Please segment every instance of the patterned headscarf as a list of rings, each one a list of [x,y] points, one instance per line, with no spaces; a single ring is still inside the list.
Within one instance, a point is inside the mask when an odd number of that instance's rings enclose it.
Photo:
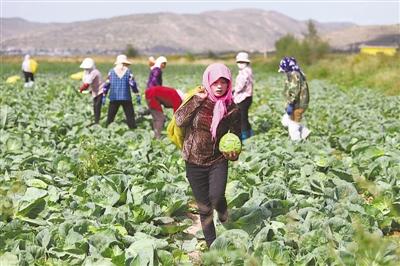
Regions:
[[[231,72],[228,67],[221,63],[215,63],[208,66],[205,71],[203,75],[203,80],[202,84],[206,90],[208,95],[208,98],[214,102],[215,104],[213,112],[213,116],[210,131],[214,140],[216,136],[216,131],[219,123],[227,112],[227,106],[231,104],[233,100],[232,99],[232,77]],[[216,97],[212,91],[211,85],[221,77],[228,80],[228,88],[226,94],[220,97]]]
[[[297,64],[297,62],[295,58],[293,57],[285,57],[280,61],[278,73],[279,72],[283,72],[288,73],[288,72],[297,71],[297,72],[302,73],[301,69],[300,68]]]

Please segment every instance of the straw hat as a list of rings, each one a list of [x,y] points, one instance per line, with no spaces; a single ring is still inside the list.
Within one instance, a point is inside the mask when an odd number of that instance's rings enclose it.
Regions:
[[[239,52],[236,57],[236,62],[243,62],[250,63],[249,57],[248,53],[244,52]]]
[[[156,60],[156,64],[158,61],[159,64],[166,63],[167,63],[167,58],[163,56],[158,57]]]
[[[127,65],[133,64],[127,59],[126,55],[120,54],[122,55],[118,55],[114,64],[116,65],[119,64],[129,64]]]
[[[92,69],[94,66],[94,60],[91,58],[85,58],[82,63],[81,62],[80,68],[85,69]]]

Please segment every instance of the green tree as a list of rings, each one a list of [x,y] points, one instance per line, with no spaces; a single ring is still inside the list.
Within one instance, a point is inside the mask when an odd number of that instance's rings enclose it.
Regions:
[[[304,34],[304,39],[302,43],[304,55],[303,57],[305,60],[305,64],[310,64],[316,62],[317,60],[322,58],[329,52],[330,48],[328,43],[323,41],[320,37],[313,21],[309,20],[307,24],[307,29],[308,29],[307,33]]]
[[[207,57],[211,59],[217,59],[218,57],[218,55],[212,51],[210,49],[207,54]]]
[[[328,43],[322,41],[319,36],[318,32],[314,23],[310,20],[307,24],[307,31],[304,35],[304,38],[301,42],[292,35],[286,35],[281,38],[275,43],[276,53],[277,60],[279,60],[284,56],[292,56],[296,58],[301,64],[306,65],[311,64],[315,62],[319,59],[323,57],[328,53],[330,49]]]
[[[301,43],[292,35],[288,34],[279,39],[275,44],[276,52],[276,57],[278,61],[283,57],[286,56],[293,56],[297,58],[301,55],[301,53],[300,49]]]
[[[129,57],[135,57],[139,55],[138,51],[132,44],[128,44],[126,47],[125,54]]]
[[[300,44],[298,40],[292,35],[291,34],[287,34],[275,42],[276,55],[279,59],[285,56],[292,56],[296,57],[299,55],[298,53],[300,46]]]
[[[286,35],[281,38],[275,43],[276,53],[278,57],[290,55],[294,56],[293,52],[294,54],[298,49],[300,46],[300,44],[298,40],[292,35],[288,34],[289,35]]]
[[[311,40],[315,40],[319,39],[318,32],[314,23],[312,20],[309,20],[307,23],[307,30],[308,30],[304,35],[305,39]]]
[[[193,53],[189,52],[188,51],[185,55],[185,57],[188,62],[192,62],[195,61],[195,57]]]

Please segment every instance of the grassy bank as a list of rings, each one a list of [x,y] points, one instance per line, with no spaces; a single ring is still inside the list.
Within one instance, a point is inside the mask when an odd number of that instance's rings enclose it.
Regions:
[[[355,88],[368,88],[380,91],[387,95],[400,95],[400,58],[399,54],[393,57],[381,55],[376,56],[359,54],[353,55],[330,54],[326,58],[322,59],[311,65],[305,65],[299,62],[300,65],[307,76],[308,80],[317,79],[323,79],[338,85],[344,90],[349,90]],[[266,72],[276,72],[278,68],[280,58],[269,58],[266,60],[260,57],[253,60],[256,68],[260,67]]]
[[[387,95],[400,95],[400,60],[399,55],[393,57],[381,55],[375,56],[358,54],[356,55],[332,55],[324,59],[320,60],[315,64],[306,68],[306,72],[310,80],[316,78],[321,79],[326,79],[340,86],[346,90],[356,87],[365,87],[375,89],[381,91]]]

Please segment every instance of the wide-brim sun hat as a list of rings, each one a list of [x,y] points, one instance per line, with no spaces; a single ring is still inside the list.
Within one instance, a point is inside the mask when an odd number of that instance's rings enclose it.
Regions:
[[[91,58],[85,58],[82,62],[80,66],[80,68],[85,69],[92,69],[94,66],[94,60]]]
[[[250,63],[249,57],[248,53],[244,52],[239,52],[236,57],[236,62],[243,62]]]
[[[114,64],[116,65],[119,64],[129,64],[127,65],[133,64],[127,59],[126,55],[120,54],[122,55],[118,55]]]
[[[159,64],[166,63],[167,63],[167,58],[163,56],[159,56],[156,60],[156,62],[161,63]]]
[[[164,62],[166,65],[167,61],[167,58],[163,56],[159,56],[155,61],[155,63],[153,67],[154,68],[156,67],[161,68],[161,66]]]

